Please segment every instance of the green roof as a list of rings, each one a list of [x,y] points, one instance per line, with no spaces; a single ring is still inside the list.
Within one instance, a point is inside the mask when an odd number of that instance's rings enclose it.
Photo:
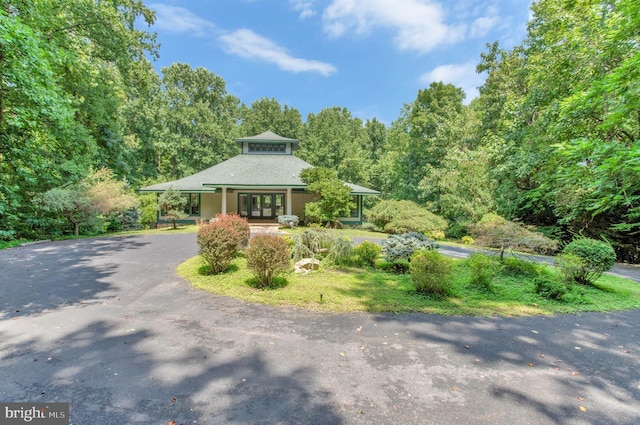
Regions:
[[[280,136],[270,131],[267,131],[255,136],[236,139],[236,143],[249,142],[254,142],[277,143],[275,142],[282,143],[284,142],[298,145],[299,141],[297,139],[293,139]]]
[[[169,188],[186,192],[214,192],[215,188],[230,187],[260,187],[269,188],[290,187],[305,188],[306,186],[299,178],[300,172],[306,168],[312,168],[312,165],[293,155],[245,155],[241,154],[213,166],[203,171],[175,181],[158,184],[139,189],[143,191],[161,192]]]
[[[258,189],[293,188],[306,189],[307,185],[298,177],[303,170],[314,166],[293,155],[273,154],[240,154],[200,172],[177,180],[144,187],[138,190],[142,192],[163,192],[169,188],[183,192],[198,193],[215,192],[217,188],[251,188]],[[288,139],[268,131],[259,135],[236,140],[239,142],[252,141],[298,143],[297,139]],[[379,195],[380,192],[350,183],[344,183],[352,189],[353,195]]]

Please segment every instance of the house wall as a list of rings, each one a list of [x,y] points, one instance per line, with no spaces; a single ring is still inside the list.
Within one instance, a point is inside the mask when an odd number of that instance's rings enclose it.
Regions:
[[[313,194],[298,193],[292,193],[292,214],[298,216],[300,221],[304,221],[305,219],[304,208],[307,202],[311,202],[315,199]]]
[[[210,219],[221,210],[221,195],[218,193],[202,193],[201,196],[201,218],[206,219]]]

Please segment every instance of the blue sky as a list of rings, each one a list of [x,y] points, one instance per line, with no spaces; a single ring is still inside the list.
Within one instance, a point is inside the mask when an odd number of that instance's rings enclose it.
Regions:
[[[530,16],[530,0],[208,0],[153,0],[145,3],[156,12],[156,22],[151,30],[157,32],[160,45],[160,58],[155,64],[158,70],[175,62],[187,63],[194,67],[204,67],[225,79],[228,91],[248,105],[261,98],[275,98],[280,104],[299,109],[305,122],[308,113],[316,113],[333,106],[346,107],[354,116],[364,119],[376,118],[387,124],[397,119],[404,104],[412,102],[420,89],[426,88],[433,81],[452,83],[464,89],[467,94],[467,102],[477,95],[476,87],[483,83],[484,77],[475,73],[475,67],[486,44],[498,40],[503,48],[508,48],[521,43],[526,33],[526,23]]]

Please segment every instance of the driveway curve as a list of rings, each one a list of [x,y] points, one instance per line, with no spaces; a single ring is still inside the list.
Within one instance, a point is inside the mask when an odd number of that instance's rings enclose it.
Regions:
[[[105,238],[58,242],[0,251],[0,402],[70,402],[72,424],[225,424],[613,424],[632,425],[640,422],[640,311],[546,317],[502,318],[444,317],[421,314],[329,314],[251,304],[194,289],[174,272],[178,264],[197,253],[194,234]]]

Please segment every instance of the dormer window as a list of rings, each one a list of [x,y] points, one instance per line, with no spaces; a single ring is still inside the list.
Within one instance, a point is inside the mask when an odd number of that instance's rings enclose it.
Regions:
[[[248,150],[251,154],[251,152],[286,152],[286,143],[250,143],[248,146]]]

